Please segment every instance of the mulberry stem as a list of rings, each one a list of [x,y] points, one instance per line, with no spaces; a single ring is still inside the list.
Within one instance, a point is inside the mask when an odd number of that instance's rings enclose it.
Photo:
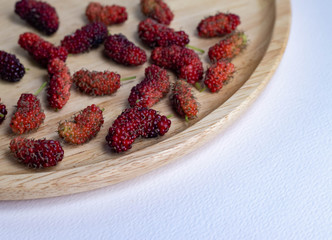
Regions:
[[[197,51],[201,53],[205,53],[205,51],[204,50],[191,45],[186,45],[186,47]]]
[[[136,76],[131,76],[133,77],[121,78],[120,81],[124,81],[131,80],[136,78]]]
[[[198,82],[195,83],[195,88],[200,92],[202,92],[206,90],[206,87],[202,88],[201,84]]]
[[[36,96],[44,89],[47,84],[47,82],[44,82],[42,85],[34,94]]]

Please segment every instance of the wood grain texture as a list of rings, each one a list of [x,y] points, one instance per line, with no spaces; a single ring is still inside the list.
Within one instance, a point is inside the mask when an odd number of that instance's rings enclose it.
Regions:
[[[103,46],[88,53],[68,57],[67,63],[72,73],[83,67],[92,70],[106,70],[116,71],[124,77],[136,75],[136,80],[124,82],[118,92],[112,96],[98,97],[85,96],[73,88],[71,99],[61,111],[55,112],[48,107],[45,91],[39,95],[46,114],[45,122],[38,131],[24,135],[30,138],[40,138],[59,139],[56,132],[58,122],[66,119],[92,103],[104,108],[105,125],[95,139],[82,146],[73,146],[63,143],[65,157],[59,165],[50,169],[38,170],[29,169],[17,163],[10,153],[8,148],[10,140],[15,137],[9,127],[9,122],[20,94],[24,92],[34,92],[48,78],[45,69],[40,68],[17,43],[19,34],[28,31],[36,31],[15,15],[13,2],[2,1],[0,12],[1,49],[15,54],[29,70],[21,81],[14,84],[0,81],[0,96],[10,111],[7,118],[0,128],[0,200],[30,199],[57,196],[85,191],[111,185],[143,174],[166,164],[186,154],[206,142],[224,129],[238,117],[260,93],[276,69],[282,56],[287,42],[290,24],[290,4],[288,0],[240,0],[234,1],[206,0],[202,8],[202,0],[181,1],[169,0],[168,2],[175,14],[175,18],[171,25],[174,29],[184,29],[190,36],[190,44],[202,48],[207,52],[208,48],[219,41],[219,38],[205,39],[198,38],[195,28],[201,19],[218,11],[228,11],[240,15],[242,24],[238,27],[248,35],[249,45],[242,54],[233,61],[237,70],[234,78],[216,95],[206,91],[201,93],[195,90],[195,94],[201,106],[198,118],[187,123],[175,115],[172,119],[172,127],[165,136],[155,139],[139,139],[128,152],[121,154],[112,153],[106,145],[105,136],[114,119],[128,106],[127,99],[131,88],[143,79],[145,69],[149,63],[139,67],[123,67],[103,57]],[[58,32],[53,37],[43,37],[56,44],[66,35],[88,22],[83,14],[89,0],[48,0],[57,9],[61,22]],[[111,2],[128,7],[129,19],[124,24],[108,27],[111,33],[123,33],[132,41],[146,49],[149,56],[151,51],[139,41],[136,30],[138,22],[144,18],[139,10],[139,1],[118,1]],[[173,113],[167,97],[153,107],[164,115]],[[200,55],[206,69],[209,65],[207,53]],[[170,72],[172,82],[176,77]],[[106,4],[107,0],[99,2]]]

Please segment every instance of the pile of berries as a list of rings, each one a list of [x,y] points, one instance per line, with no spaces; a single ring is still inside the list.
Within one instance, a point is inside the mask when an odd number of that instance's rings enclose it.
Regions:
[[[174,14],[164,0],[140,0],[140,11],[147,17],[138,24],[137,35],[144,44],[152,49],[151,58],[152,65],[146,67],[144,79],[131,88],[128,99],[129,108],[125,109],[113,122],[106,137],[106,144],[116,153],[124,152],[130,149],[137,138],[153,138],[165,135],[171,127],[171,119],[150,108],[168,95],[169,102],[176,113],[187,121],[198,117],[199,103],[195,97],[193,85],[202,90],[202,83],[212,92],[217,92],[234,76],[235,66],[230,62],[247,46],[247,36],[242,32],[236,30],[240,22],[239,16],[231,13],[219,13],[201,20],[196,28],[199,38],[223,37],[220,41],[209,48],[208,56],[212,65],[205,71],[201,60],[202,56],[196,53],[197,48],[189,45],[189,35],[183,31],[177,31],[169,26],[174,18]],[[66,62],[68,54],[76,54],[85,53],[104,44],[104,54],[115,62],[126,66],[135,67],[145,64],[148,60],[146,51],[122,34],[109,34],[107,26],[126,22],[128,15],[125,7],[116,5],[103,5],[97,2],[91,2],[86,6],[85,15],[90,23],[66,35],[58,45],[48,42],[35,33],[25,32],[19,36],[18,43],[42,67],[47,69],[49,79],[46,97],[51,108],[58,111],[64,107],[70,99],[72,83],[81,91],[93,97],[111,95],[121,87],[121,74],[108,70],[102,71],[78,70],[72,77]],[[64,151],[59,140],[35,139],[18,136],[10,141],[10,150],[18,161],[32,168],[42,168],[54,166],[64,158]],[[96,137],[104,123],[103,109],[94,104],[86,107],[70,120],[65,120],[59,123],[57,131],[63,143],[78,145],[86,143]],[[25,93],[21,94],[9,125],[14,134],[24,134],[38,129],[43,123],[46,117],[41,102],[37,96],[47,84],[46,82],[35,94]],[[36,0],[18,0],[15,5],[15,13],[33,27],[47,36],[57,33],[60,21],[55,8],[48,3]],[[0,78],[9,82],[18,82],[25,76],[25,69],[16,56],[0,50]],[[7,113],[6,106],[0,102],[0,124],[5,120]],[[178,79],[171,83],[167,69],[172,70]]]

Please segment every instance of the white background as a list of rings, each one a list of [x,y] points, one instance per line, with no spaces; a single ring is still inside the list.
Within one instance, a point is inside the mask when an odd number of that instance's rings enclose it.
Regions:
[[[48,199],[25,201],[0,201],[0,239],[302,239],[332,239],[332,26],[332,0],[292,0],[292,24],[289,42],[280,66],[264,91],[242,116],[224,132],[201,148],[174,163],[143,176],[117,185],[90,192],[68,196]]]

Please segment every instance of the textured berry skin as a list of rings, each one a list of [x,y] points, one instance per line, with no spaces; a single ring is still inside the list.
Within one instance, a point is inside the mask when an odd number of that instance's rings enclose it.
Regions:
[[[1,103],[1,98],[0,100],[0,125],[5,119],[7,114],[7,110],[5,105]]]
[[[131,66],[136,66],[144,64],[147,60],[147,56],[144,50],[138,47],[133,43],[128,40],[124,35],[120,34],[115,34],[117,35],[109,35],[104,44],[105,49],[104,51],[107,56],[116,62],[124,65]]]
[[[10,54],[4,51],[0,51],[0,78],[7,81],[12,82],[16,82],[21,80],[25,74],[25,70],[24,66],[20,63],[19,59],[13,54]]]
[[[158,66],[173,70],[176,74],[178,78],[186,79],[188,83],[193,84],[202,79],[204,71],[202,62],[200,60],[198,55],[192,50],[184,47],[180,47],[175,45],[168,47],[158,47],[153,50],[151,56],[152,62]]]
[[[228,80],[232,77],[235,70],[234,65],[230,62],[226,62],[221,60],[209,67],[206,73],[204,82],[206,86],[210,89],[211,92],[216,92],[220,90],[223,86],[223,83]]]
[[[153,19],[162,24],[169,25],[173,19],[174,15],[166,3],[162,0],[141,0],[140,5],[141,3],[141,10],[144,15],[148,17]]]
[[[165,47],[173,45],[177,45],[183,47],[190,42],[189,37],[184,31],[176,31],[163,24],[161,24],[152,19],[148,18],[140,23],[138,28],[139,38],[147,45],[152,48],[159,47]]]
[[[54,7],[49,4],[45,2],[32,0],[22,0],[17,2],[16,1],[15,9],[15,13],[19,15],[22,19],[26,21],[35,28],[40,31],[48,35],[51,35],[57,31],[59,26],[59,20],[58,16]]]
[[[86,9],[86,13],[85,11],[87,17],[90,22],[102,22],[106,25],[110,25],[115,24],[122,23],[126,21],[128,17],[128,15],[126,11],[126,8],[121,6],[115,5],[108,6],[104,6],[97,2],[90,2]]]
[[[169,92],[170,86],[169,75],[168,77],[167,71],[155,65],[153,65],[145,69],[145,76],[144,80],[132,88],[128,101],[131,107],[137,106],[140,107],[145,107],[149,108],[158,102]]]
[[[120,75],[113,72],[107,71],[102,72],[94,71],[90,71],[82,69],[77,72],[73,75],[73,80],[75,84],[81,91],[85,93],[93,96],[97,96],[110,95],[117,91],[120,87]]]
[[[107,33],[107,28],[105,24],[100,22],[95,22],[86,25],[81,28],[82,29],[78,29],[72,34],[68,35],[61,41],[61,45],[66,48],[68,52],[74,54],[86,52],[90,50],[91,49],[96,48],[101,44],[103,43],[107,36],[108,32]]]
[[[240,18],[238,15],[232,14],[219,13],[215,15],[208,17],[204,19],[199,23],[197,27],[198,35],[201,37],[209,38],[211,37],[224,36],[233,32],[237,27],[240,23]]]
[[[64,139],[65,142],[73,144],[83,144],[87,142],[97,135],[101,128],[104,122],[102,111],[99,107],[93,104],[93,105],[87,107],[76,116],[73,121],[67,121],[59,124],[58,129],[59,136]]]
[[[43,122],[45,118],[45,115],[41,107],[40,101],[35,95],[31,94],[22,94],[20,98],[17,103],[17,108],[11,120],[10,126],[13,132],[17,134],[21,134],[26,133],[38,128]]]
[[[47,67],[48,64],[50,60],[55,58],[59,58],[64,61],[66,61],[68,53],[66,49],[65,48],[60,46],[58,47],[55,46],[51,43],[44,40],[36,34],[27,32],[20,35],[18,43],[24,49],[43,67]]]
[[[10,143],[10,149],[19,162],[24,164],[30,168],[44,168],[54,166],[63,159],[64,155],[64,151],[58,141],[52,140],[41,139],[37,140],[20,137],[15,137]]]
[[[208,51],[209,58],[211,62],[215,62],[219,60],[229,61],[239,54],[246,46],[247,44],[247,39],[246,35],[242,32],[238,32],[228,36],[220,41],[220,42],[209,48],[209,53]]]
[[[117,153],[126,151],[130,149],[132,145],[136,138],[140,137],[149,138],[160,136],[162,136],[167,133],[171,125],[171,121],[165,116],[159,115],[155,110],[151,109],[135,107],[133,108],[129,108],[123,111],[114,122],[112,126],[109,129],[108,136],[107,134],[106,139],[107,143],[112,150]]]
[[[47,99],[49,103],[50,106],[54,109],[59,110],[57,109],[62,109],[65,104],[66,104],[70,97],[70,90],[72,83],[72,81],[69,70],[65,63],[61,59],[57,58],[51,60],[48,66],[48,72],[50,80],[49,82],[49,86],[47,92]]]
[[[173,107],[177,113],[181,116],[186,118],[187,119],[192,119],[196,117],[198,112],[198,104],[191,90],[190,85],[183,80],[178,80],[173,86],[172,90],[172,94],[170,96],[170,100]]]

